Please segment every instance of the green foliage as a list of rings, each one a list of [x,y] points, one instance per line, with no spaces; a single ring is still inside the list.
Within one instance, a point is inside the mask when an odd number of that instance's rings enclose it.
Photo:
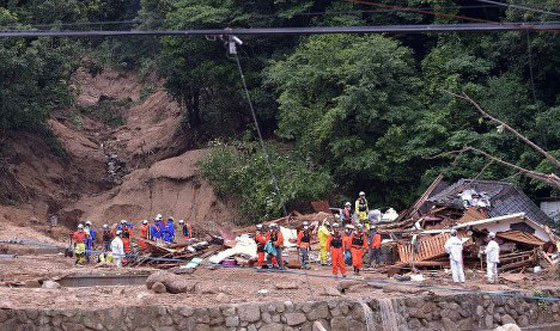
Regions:
[[[240,207],[247,219],[254,222],[273,218],[281,216],[283,203],[289,207],[310,200],[325,198],[334,186],[331,176],[323,169],[299,157],[294,152],[288,152],[269,146],[270,161],[274,172],[278,180],[281,196],[276,193],[271,176],[267,167],[265,157],[257,143],[249,142],[242,143],[238,142],[227,144],[216,141],[212,144],[213,149],[199,164],[201,175],[212,184],[218,194],[223,197],[233,197],[240,201]]]
[[[88,115],[95,119],[99,120],[109,126],[114,128],[124,124],[125,122],[120,112],[124,109],[130,106],[133,102],[129,99],[113,99],[107,98],[99,101],[96,105],[84,107],[80,107],[79,109],[81,113]]]

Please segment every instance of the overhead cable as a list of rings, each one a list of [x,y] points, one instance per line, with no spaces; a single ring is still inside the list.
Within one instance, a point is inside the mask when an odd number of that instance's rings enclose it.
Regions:
[[[230,29],[204,29],[182,30],[160,30],[94,31],[0,31],[0,38],[12,38],[17,37],[24,38],[47,37],[99,37],[162,36],[228,36],[232,35],[245,36],[254,35],[258,36],[293,35],[338,34],[399,33],[457,32],[488,32],[511,31],[560,31],[560,23],[535,24],[529,23],[503,24],[439,24],[417,25],[393,25],[371,26],[349,26],[327,27],[304,27],[282,28],[252,28]]]
[[[497,1],[489,0],[476,0],[483,3],[492,4],[500,6],[512,8],[522,10],[534,12],[544,14],[556,16],[560,17],[560,13],[536,8],[530,7],[524,5],[520,5],[505,3]]]

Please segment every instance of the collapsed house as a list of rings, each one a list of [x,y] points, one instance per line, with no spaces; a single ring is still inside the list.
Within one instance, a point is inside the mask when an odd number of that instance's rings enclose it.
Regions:
[[[498,235],[496,239],[500,247],[500,270],[524,270],[533,266],[549,267],[558,261],[559,239],[549,227],[552,223],[548,216],[542,211],[521,191],[511,183],[496,181],[462,179],[450,186],[444,183],[440,175],[410,209],[403,212],[396,221],[385,226],[380,226],[380,231],[401,237],[390,242],[396,252],[394,261],[397,267],[409,268],[432,267],[449,267],[449,262],[443,246],[449,235],[451,228],[457,229],[459,238],[462,238],[464,246],[464,262],[467,267],[476,268],[484,267],[484,262],[479,253],[487,243],[487,234],[492,231]]]

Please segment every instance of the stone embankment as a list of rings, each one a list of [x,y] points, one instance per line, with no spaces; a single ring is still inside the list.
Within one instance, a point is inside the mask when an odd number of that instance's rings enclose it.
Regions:
[[[279,302],[253,303],[197,308],[185,306],[133,306],[96,309],[85,304],[81,307],[66,309],[0,309],[0,329],[8,331],[20,330],[33,331],[62,330],[66,331],[81,330],[131,330],[140,331],[157,330],[161,331],[198,330],[272,331],[295,330],[322,330],[318,323],[326,330],[349,330],[353,331],[368,330],[489,330],[504,324],[515,323],[522,327],[542,325],[556,325],[533,329],[538,330],[557,330],[560,326],[560,302],[550,302],[514,297],[493,296],[469,294],[462,295],[410,297],[387,299],[369,299],[360,302],[342,298],[305,303]]]

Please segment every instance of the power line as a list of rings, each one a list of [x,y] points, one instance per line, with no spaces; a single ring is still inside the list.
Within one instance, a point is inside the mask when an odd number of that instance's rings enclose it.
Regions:
[[[317,27],[273,28],[210,29],[175,30],[162,30],[98,31],[0,31],[0,38],[24,38],[47,37],[119,37],[142,36],[225,36],[236,35],[241,36],[256,35],[276,36],[283,35],[305,35],[328,34],[357,34],[380,33],[420,33],[443,32],[489,32],[512,31],[560,31],[560,23],[529,23],[477,24],[439,24],[417,25],[397,25],[363,26]]]
[[[544,14],[556,16],[560,17],[560,13],[535,8],[522,5],[518,5],[506,3],[498,2],[500,1],[486,0],[476,0],[483,3],[492,4],[500,6],[512,8],[522,10],[534,12]]]

